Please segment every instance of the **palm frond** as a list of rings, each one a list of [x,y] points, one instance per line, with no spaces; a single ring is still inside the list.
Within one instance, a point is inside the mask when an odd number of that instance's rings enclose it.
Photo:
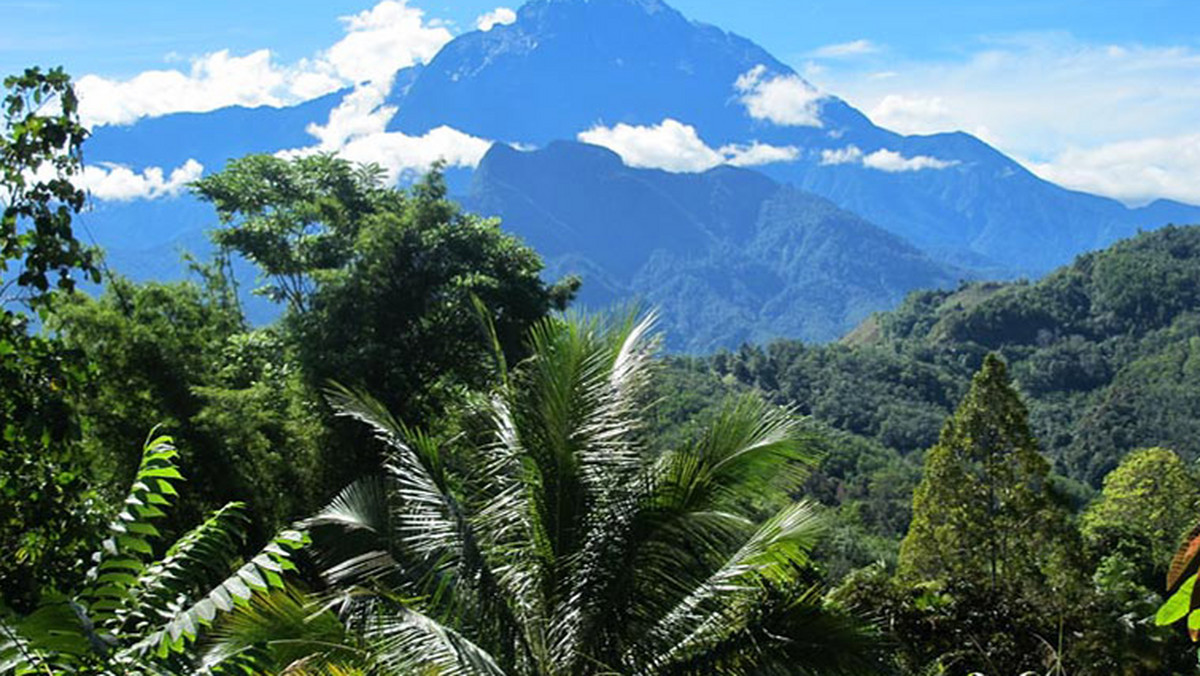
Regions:
[[[703,496],[711,504],[726,504],[752,496],[778,492],[780,485],[790,489],[799,485],[817,460],[817,455],[794,414],[765,402],[759,396],[745,395],[725,406],[697,444],[683,453],[697,457],[703,469],[698,476],[703,482],[691,488],[709,491]]]
[[[204,670],[214,673],[314,673],[368,666],[368,656],[347,632],[345,626],[321,599],[305,594],[294,586],[256,595],[220,620],[206,638],[201,664]]]
[[[356,481],[344,489],[323,510],[301,523],[315,543],[313,557],[326,580],[337,585],[358,585],[379,577],[397,573],[398,563],[391,553],[392,534],[388,486],[384,477],[370,476]]]
[[[520,630],[520,640],[530,662],[544,664],[548,662],[546,633],[551,622],[543,593],[549,580],[549,569],[554,557],[549,535],[539,513],[540,473],[536,463],[529,462],[508,403],[501,395],[488,398],[486,405],[494,432],[494,440],[480,449],[489,491],[472,520],[480,536],[480,546],[494,573],[498,590]]]
[[[356,419],[370,426],[389,449],[384,469],[389,483],[387,494],[391,502],[389,507],[392,531],[408,550],[428,560],[452,567],[461,561],[467,525],[454,498],[447,489],[438,447],[427,437],[408,428],[392,416],[383,405],[368,395],[335,385],[328,392],[329,402],[341,416]]]
[[[502,646],[496,646],[509,654],[517,640],[514,617],[465,509],[449,485],[437,442],[423,433],[409,429],[397,421],[381,404],[367,395],[342,388],[332,389],[330,402],[341,414],[369,424],[390,448],[384,467],[386,475],[383,485],[386,495],[389,547],[367,551],[327,572],[345,582],[353,578],[403,570],[412,584],[411,591],[427,597],[426,610],[439,617],[456,614],[474,619],[468,622],[497,625]],[[368,508],[373,515],[379,515],[379,494],[363,492],[361,503],[369,499],[372,506],[352,510],[357,514]],[[333,513],[346,515],[345,508]]]
[[[78,619],[70,609],[66,601],[44,605],[31,615],[20,620],[0,617],[0,674],[55,673],[69,669],[90,652],[90,646],[82,638],[82,632],[78,631]]]
[[[252,558],[198,600],[172,604],[166,611],[169,619],[159,628],[151,632],[126,651],[132,657],[155,655],[161,659],[172,653],[179,653],[195,642],[203,628],[212,626],[217,617],[249,603],[256,594],[284,588],[284,573],[297,569],[290,559],[293,553],[308,543],[308,536],[301,531],[287,530],[279,534]]]
[[[649,662],[658,668],[714,642],[730,631],[737,629],[737,619],[748,595],[760,594],[764,584],[791,585],[808,562],[808,555],[824,528],[823,520],[812,503],[799,502],[786,507],[765,523],[718,569],[703,583],[665,614],[630,656],[631,660],[641,661],[657,653]]]
[[[367,633],[372,639],[374,660],[383,673],[428,673],[443,676],[504,676],[504,672],[492,656],[456,631],[419,612],[407,607],[393,607],[381,610],[371,621]]]
[[[470,293],[471,302],[481,326],[483,332],[486,337],[490,355],[494,362],[500,383],[504,387],[509,386],[509,371],[507,359],[500,341],[492,315],[483,301],[476,294]]]
[[[881,655],[877,629],[823,604],[818,589],[795,590],[769,585],[760,597],[728,617],[729,625],[724,632],[715,633],[711,642],[677,653],[674,660],[655,670],[660,675],[725,674],[752,674],[756,676],[855,676],[881,673]]]

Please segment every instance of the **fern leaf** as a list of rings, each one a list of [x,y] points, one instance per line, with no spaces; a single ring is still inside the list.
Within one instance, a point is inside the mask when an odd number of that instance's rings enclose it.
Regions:
[[[133,572],[142,573],[145,558],[154,552],[149,540],[158,536],[158,530],[149,522],[166,514],[158,507],[170,504],[168,497],[176,494],[172,481],[179,481],[183,479],[175,464],[178,453],[170,437],[160,436],[147,442],[137,474],[117,516],[109,526],[109,536],[102,544],[102,550],[93,555],[94,566],[89,573],[90,587],[82,594],[96,623],[114,621],[118,611],[129,598],[130,589],[138,582]]]

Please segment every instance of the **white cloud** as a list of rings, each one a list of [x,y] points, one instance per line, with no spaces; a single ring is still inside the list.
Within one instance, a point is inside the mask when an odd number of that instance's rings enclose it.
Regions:
[[[902,133],[919,134],[959,130],[968,131],[1023,162],[1042,176],[1078,188],[1132,201],[1144,201],[1155,196],[1195,196],[1179,186],[1198,183],[1196,169],[1181,158],[1143,156],[1148,164],[1143,171],[1126,162],[1143,149],[1165,147],[1163,139],[1186,139],[1197,133],[1196,111],[1200,109],[1200,48],[1128,44],[1116,45],[1084,42],[1062,32],[991,37],[954,57],[914,60],[892,53],[885,63],[878,59],[827,61],[825,71],[810,74],[815,85],[836,90],[841,97],[868,113],[876,123]],[[1121,161],[1105,166],[1100,157]],[[891,74],[888,78],[876,77],[882,69]]]
[[[422,136],[409,136],[397,131],[358,137],[351,140],[339,151],[339,155],[354,162],[380,164],[387,172],[389,180],[394,181],[407,174],[427,172],[437,161],[443,161],[450,167],[476,167],[492,145],[491,141],[478,138],[447,126],[442,126],[431,130]]]
[[[623,123],[610,128],[599,125],[577,135],[582,142],[606,147],[620,155],[626,164],[632,167],[661,169],[679,173],[704,171],[719,165],[723,162],[723,157],[701,140],[695,128],[673,119],[667,119],[657,126],[633,126]]]
[[[827,45],[814,50],[811,54],[814,58],[834,59],[839,58],[847,58],[879,53],[880,47],[867,39],[860,39],[850,42]]]
[[[344,147],[353,139],[384,133],[388,124],[398,111],[395,107],[383,105],[387,91],[384,87],[372,84],[360,86],[345,96],[340,104],[330,112],[329,118],[324,125],[310,124],[306,131],[318,140],[317,150],[334,152]]]
[[[332,66],[337,75],[350,83],[383,82],[392,78],[396,71],[414,64],[431,60],[453,36],[445,26],[426,22],[422,10],[407,5],[407,0],[384,0],[370,9],[342,19],[346,27],[347,35],[318,58],[316,64],[318,70],[323,61]]]
[[[907,158],[897,152],[886,149],[881,149],[863,157],[862,162],[865,167],[891,173],[930,170],[941,170],[957,165],[959,161],[948,161],[928,156],[921,155]]]
[[[514,23],[517,19],[517,13],[508,7],[499,7],[494,10],[486,13],[480,16],[476,19],[476,28],[482,31],[489,31],[494,27],[498,25],[508,25]]]
[[[114,81],[90,75],[80,78],[75,86],[80,99],[81,116],[87,125],[128,123],[145,116],[153,116],[182,111],[203,112],[233,105],[254,106],[283,104],[287,99],[286,74],[273,63],[269,50],[262,50],[243,56],[235,56],[223,50],[195,60],[188,73],[175,70],[146,71],[127,81]]]
[[[829,150],[822,150],[820,164],[824,166],[834,166],[848,164],[860,164],[863,157],[862,151],[856,146],[851,145],[841,149]]]
[[[756,141],[748,145],[727,145],[717,151],[725,158],[725,163],[738,167],[749,167],[782,162],[791,162],[797,160],[800,155],[800,150],[793,146],[780,147],[761,143]]]
[[[1200,205],[1200,133],[1174,137],[1164,137],[1122,142],[1084,149],[1070,149],[1047,162],[1026,162],[1030,169],[1043,178],[1069,188],[1111,196],[1131,204],[1144,204],[1158,198],[1166,198]]]
[[[189,184],[202,176],[204,167],[194,159],[189,159],[185,164],[175,169],[168,176],[160,167],[151,167],[137,173],[125,166],[109,164],[86,166],[77,181],[78,185],[89,192],[93,198],[104,201],[130,201],[138,199],[154,199],[176,196],[186,189]]]
[[[86,125],[127,124],[141,118],[179,112],[205,112],[228,106],[287,106],[363,82],[389,82],[397,70],[431,59],[453,36],[444,25],[426,21],[422,10],[408,5],[406,0],[383,0],[370,9],[341,19],[347,34],[329,49],[290,65],[279,64],[266,48],[239,57],[224,50],[192,59],[190,70],[150,70],[127,80],[112,80],[93,75],[82,76],[77,83],[82,117]]]
[[[702,172],[724,164],[743,167],[796,160],[800,151],[793,147],[778,147],[756,142],[748,145],[731,144],[714,150],[700,138],[695,127],[669,118],[654,126],[634,126],[622,123],[612,127],[596,126],[577,135],[579,141],[605,147],[617,153],[628,166],[642,168],[654,168],[676,173]]]
[[[339,106],[332,111],[325,125],[309,125],[307,131],[318,141],[314,146],[281,151],[280,156],[294,156],[320,152],[332,152],[352,162],[377,164],[385,170],[388,181],[393,183],[403,176],[427,172],[435,162],[442,161],[453,167],[475,167],[492,145],[491,141],[475,137],[446,126],[435,128],[421,136],[411,136],[398,132],[387,132],[387,126],[398,110],[394,107],[384,105],[387,87],[368,83],[359,87],[345,97]]]
[[[891,94],[886,96],[868,111],[868,116],[877,124],[893,130],[924,130],[953,128],[953,117],[944,99],[940,96],[922,97],[913,97],[897,94]]]
[[[740,100],[754,119],[765,120],[781,126],[823,126],[820,117],[820,102],[825,96],[797,75],[768,75],[766,67],[759,65],[739,77],[733,86],[741,95]]]
[[[959,161],[949,161],[922,155],[907,158],[898,152],[883,148],[866,155],[858,146],[850,145],[840,149],[826,150],[821,151],[820,165],[825,166],[834,166],[852,164],[890,173],[945,169],[959,164]]]

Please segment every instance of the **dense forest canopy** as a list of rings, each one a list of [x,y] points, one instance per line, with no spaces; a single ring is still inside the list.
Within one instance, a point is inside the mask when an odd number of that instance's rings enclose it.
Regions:
[[[912,294],[897,311],[874,316],[837,344],[779,342],[700,357],[662,357],[653,312],[636,308],[589,315],[567,310],[581,280],[546,281],[540,254],[502,228],[455,205],[437,169],[407,189],[386,184],[377,169],[326,156],[241,158],[191,186],[213,208],[212,259],[190,259],[191,281],[143,284],[105,273],[101,292],[82,293],[75,279],[98,279],[104,259],[81,243],[71,223],[87,202],[72,182],[87,148],[67,76],[33,69],[6,81],[0,257],[0,543],[10,555],[0,565],[0,673],[561,674],[1195,674],[1186,634],[1155,623],[1200,625],[1192,606],[1200,539],[1170,559],[1200,509],[1197,461],[1200,228],[1168,227],[1082,257],[1038,282],[982,283]],[[250,261],[283,315],[268,326],[248,323],[231,270],[234,260]]]

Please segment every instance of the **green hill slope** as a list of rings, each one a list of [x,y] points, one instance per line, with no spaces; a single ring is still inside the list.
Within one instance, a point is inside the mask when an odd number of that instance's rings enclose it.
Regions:
[[[1123,241],[1106,250],[1082,256],[1037,283],[971,283],[952,291],[928,291],[911,294],[897,311],[875,315],[836,345],[810,346],[788,341],[714,356],[708,361],[716,374],[759,389],[835,427],[876,441],[907,455],[932,445],[942,422],[988,351],[1002,353],[1029,405],[1036,434],[1059,472],[1095,486],[1132,449],[1156,445],[1172,447],[1190,460],[1200,457],[1200,227],[1170,227]]]

